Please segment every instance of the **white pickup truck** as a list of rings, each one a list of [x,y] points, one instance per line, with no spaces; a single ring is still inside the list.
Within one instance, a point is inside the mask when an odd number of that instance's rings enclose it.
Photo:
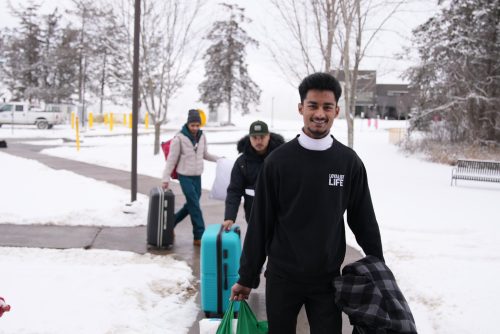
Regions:
[[[35,125],[40,129],[48,129],[52,128],[54,124],[61,124],[64,120],[64,116],[62,112],[46,111],[42,109],[23,102],[8,102],[6,103],[0,103],[0,127],[4,124],[14,124]]]

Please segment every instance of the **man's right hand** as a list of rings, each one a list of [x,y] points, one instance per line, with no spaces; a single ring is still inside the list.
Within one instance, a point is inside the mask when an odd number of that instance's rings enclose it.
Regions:
[[[164,190],[168,189],[169,182],[168,184],[168,182],[164,182],[162,183],[162,187]]]
[[[225,220],[222,225],[223,225],[224,229],[224,230],[229,231],[234,223],[234,221],[232,220]]]
[[[231,291],[231,293],[230,300],[241,301],[248,299],[250,293],[252,289],[239,284],[240,283],[236,283],[232,286]]]

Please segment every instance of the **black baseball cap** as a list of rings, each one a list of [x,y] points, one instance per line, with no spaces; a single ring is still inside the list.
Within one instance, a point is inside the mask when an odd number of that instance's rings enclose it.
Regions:
[[[249,134],[250,135],[262,135],[269,134],[269,132],[267,124],[264,122],[259,120],[254,122],[250,125]]]

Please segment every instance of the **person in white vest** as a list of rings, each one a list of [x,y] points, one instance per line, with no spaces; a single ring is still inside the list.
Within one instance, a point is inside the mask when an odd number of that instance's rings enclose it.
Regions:
[[[194,246],[201,246],[201,238],[205,229],[205,225],[200,205],[201,189],[201,176],[204,167],[203,159],[215,162],[221,158],[209,153],[207,149],[207,141],[205,136],[200,128],[201,124],[201,118],[199,112],[192,108],[188,113],[187,122],[172,140],[169,154],[167,158],[162,180],[162,188],[168,189],[172,171],[176,168],[182,191],[186,199],[186,203],[175,215],[175,226],[179,223],[189,214],[193,226]]]

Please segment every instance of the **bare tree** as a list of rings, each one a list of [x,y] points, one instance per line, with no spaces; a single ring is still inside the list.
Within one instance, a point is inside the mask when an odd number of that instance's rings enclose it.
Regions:
[[[283,26],[291,35],[292,45],[289,38],[281,39],[286,41],[286,45],[273,38],[268,45],[271,54],[277,65],[285,75],[294,82],[300,80],[307,74],[322,71],[329,72],[333,69],[339,67],[334,65],[334,51],[338,49],[335,45],[335,33],[338,27],[339,19],[339,8],[337,0],[270,0],[276,10]]]
[[[354,118],[358,87],[359,71],[360,64],[375,37],[386,23],[396,12],[401,5],[406,1],[403,0],[389,3],[379,3],[374,5],[372,1],[360,0],[339,0],[342,24],[343,29],[339,30],[338,39],[338,44],[342,54],[342,69],[344,73],[344,87],[345,115],[348,127],[348,146],[352,148],[354,143]],[[375,12],[380,12],[381,9],[385,10],[381,21],[373,28],[367,30],[367,19]]]
[[[344,88],[345,113],[348,126],[348,145],[353,148],[353,133],[357,83],[360,64],[374,38],[388,20],[406,0],[387,2],[377,2],[369,0],[271,0],[285,29],[290,32],[294,47],[286,47],[281,43],[274,41],[270,44],[269,48],[276,63],[286,76],[291,77],[296,81],[311,73],[321,71],[336,74],[342,69],[345,78]],[[377,26],[368,30],[366,24],[369,17],[374,11],[383,7],[385,8],[385,14]],[[291,39],[286,39],[288,44]],[[336,59],[335,54],[340,55]]]
[[[195,31],[194,22],[199,15],[205,0],[184,1],[180,0],[142,0],[140,48],[140,85],[141,105],[149,115],[155,129],[154,154],[158,154],[160,147],[160,126],[167,122],[169,104],[174,96],[184,84],[185,79],[190,72],[193,64],[200,54],[201,36]],[[132,0],[125,4],[122,2],[119,7],[124,32],[130,42],[133,40]],[[132,63],[132,48],[130,43],[127,51],[127,58],[131,69]]]

